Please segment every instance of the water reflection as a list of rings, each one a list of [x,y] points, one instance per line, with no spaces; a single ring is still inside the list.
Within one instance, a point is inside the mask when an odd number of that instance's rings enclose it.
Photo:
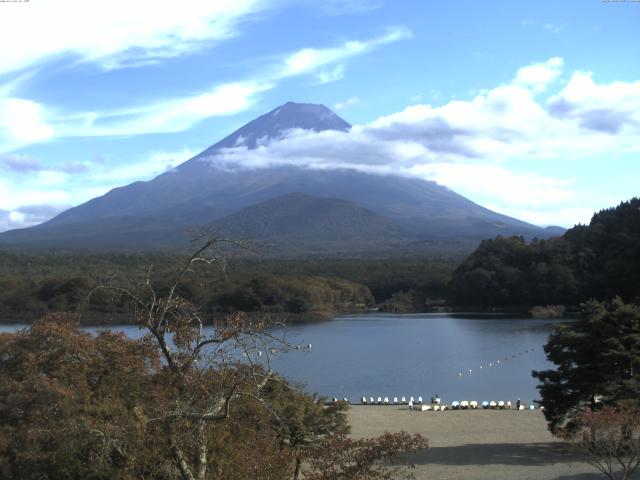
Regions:
[[[546,341],[554,322],[541,320],[519,319],[508,316],[431,315],[374,315],[342,317],[328,323],[289,327],[289,339],[296,343],[313,343],[313,351],[307,354],[292,354],[274,359],[273,366],[289,378],[306,383],[307,389],[326,395],[356,399],[362,396],[430,396],[438,392],[445,400],[462,399],[521,399],[526,402],[538,398],[535,381],[531,376],[531,370],[548,368],[542,347]]]

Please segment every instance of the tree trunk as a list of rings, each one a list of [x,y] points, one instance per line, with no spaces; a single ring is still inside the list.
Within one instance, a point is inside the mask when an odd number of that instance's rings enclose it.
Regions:
[[[183,480],[196,480],[188,465],[183,453],[179,447],[172,442],[171,448],[181,476]]]
[[[301,470],[301,461],[300,457],[296,456],[296,465],[294,475],[294,480],[298,480]]]
[[[169,420],[165,420],[164,428],[175,463],[179,471],[182,480],[196,480],[196,478],[193,474],[181,449],[177,444],[174,436],[172,427]]]
[[[197,476],[198,480],[206,480],[207,464],[207,448],[205,432],[205,421],[201,420],[198,424],[198,439],[199,445],[198,468],[198,472]]]

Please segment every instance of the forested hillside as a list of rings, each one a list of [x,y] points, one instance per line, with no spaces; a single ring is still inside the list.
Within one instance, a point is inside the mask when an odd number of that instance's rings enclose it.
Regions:
[[[429,299],[444,297],[446,285],[459,259],[325,259],[271,260],[239,258],[230,261],[225,275],[218,271],[201,272],[201,278],[186,278],[180,288],[180,294],[185,298],[222,314],[235,310],[270,313],[289,313],[291,320],[323,318],[339,312],[358,310],[384,302],[400,292],[410,292],[413,309],[420,311]],[[115,282],[129,284],[142,282],[151,266],[158,288],[163,289],[162,280],[179,260],[178,256],[143,254],[64,254],[30,255],[0,253],[0,322],[33,321],[46,312],[62,311],[83,312],[83,323],[108,323],[128,321],[124,304],[100,293],[94,293],[88,302],[88,295],[95,287]]]
[[[606,300],[618,295],[628,301],[638,301],[640,295],[640,199],[635,198],[614,208],[603,210],[594,215],[589,225],[578,225],[566,232],[563,236],[546,240],[535,240],[527,243],[520,237],[498,238],[483,241],[475,252],[456,269],[448,286],[448,297],[451,304],[489,306],[550,304],[576,304],[591,298]]]

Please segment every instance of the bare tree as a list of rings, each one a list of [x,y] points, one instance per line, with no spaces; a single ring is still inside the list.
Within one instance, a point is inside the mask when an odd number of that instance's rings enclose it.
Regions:
[[[304,478],[335,479],[393,478],[407,470],[392,462],[397,459],[404,465],[400,452],[426,448],[425,438],[402,433],[364,440],[351,440],[346,437],[346,424],[340,408],[324,408],[316,399],[294,389],[271,371],[270,354],[275,349],[283,351],[291,350],[280,324],[262,316],[250,317],[242,312],[217,319],[180,295],[181,285],[191,276],[202,277],[202,268],[217,267],[225,271],[228,257],[223,247],[244,248],[244,243],[210,236],[198,249],[178,266],[170,282],[161,289],[155,286],[154,270],[150,267],[140,285],[125,288],[112,282],[95,290],[109,291],[130,302],[135,321],[146,333],[143,341],[160,356],[161,364],[152,374],[153,401],[139,408],[150,442],[163,442],[161,451],[167,452],[169,469],[182,480],[204,480],[220,476],[220,463],[230,462],[229,455],[216,456],[220,443],[246,411],[256,412],[260,419],[255,425],[268,425],[279,439],[279,448],[266,449],[258,453],[257,464],[283,463],[277,478],[299,477],[305,460]],[[238,462],[252,462],[237,457]],[[271,422],[261,421],[269,415]],[[390,463],[398,468],[389,470]]]
[[[207,466],[210,462],[209,438],[214,435],[216,423],[225,421],[232,413],[232,403],[241,397],[249,398],[269,409],[261,393],[267,382],[275,378],[270,368],[269,353],[276,343],[280,349],[288,348],[283,338],[274,336],[271,329],[274,324],[262,318],[249,318],[246,314],[236,313],[222,319],[209,318],[201,308],[183,298],[177,293],[182,282],[190,275],[197,275],[199,266],[216,266],[225,271],[228,258],[221,247],[225,245],[242,248],[246,246],[240,242],[211,236],[179,266],[169,287],[163,295],[158,294],[153,284],[153,269],[149,267],[145,282],[137,288],[120,287],[112,284],[99,286],[96,290],[107,290],[131,301],[136,323],[147,331],[146,340],[159,350],[163,365],[159,378],[167,385],[164,398],[159,398],[154,412],[150,412],[146,421],[156,423],[171,452],[175,466],[183,480],[203,480],[207,478]]]
[[[633,409],[604,407],[602,410],[588,411],[581,414],[576,418],[576,426],[562,434],[586,460],[611,480],[626,480],[630,478],[640,465],[640,411]]]

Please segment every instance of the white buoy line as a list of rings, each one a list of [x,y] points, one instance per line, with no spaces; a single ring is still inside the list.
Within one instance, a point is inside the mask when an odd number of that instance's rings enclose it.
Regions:
[[[277,349],[275,348],[251,349],[248,351],[243,351],[241,356],[247,357],[253,355],[257,357],[262,357],[263,353],[265,354],[275,355],[279,353],[285,353],[292,350],[310,352],[312,349],[312,344],[309,344],[304,345],[300,344],[292,345],[286,348]]]
[[[499,367],[504,364],[504,363],[535,351],[535,346],[528,349],[506,356],[501,359],[494,360],[484,363],[480,365],[478,370],[485,370],[489,368]],[[457,376],[460,377],[469,376],[473,374],[474,370],[473,368],[466,368],[458,371]]]

